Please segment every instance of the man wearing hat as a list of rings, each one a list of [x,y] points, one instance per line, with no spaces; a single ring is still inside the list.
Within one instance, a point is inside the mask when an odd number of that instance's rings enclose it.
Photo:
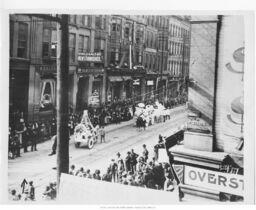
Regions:
[[[131,167],[132,173],[135,173],[136,171],[137,159],[139,155],[134,152],[134,149],[131,149]]]
[[[143,156],[145,162],[147,162],[149,152],[148,151],[145,144],[143,144],[143,152],[142,156]]]
[[[20,145],[21,143],[24,148],[24,153],[27,152],[27,144],[26,131],[27,129],[25,125],[24,120],[25,119],[21,118],[16,128],[16,130],[15,130],[19,137]]]
[[[114,159],[111,159],[111,162],[109,168],[110,173],[112,178],[111,177],[112,182],[116,182],[117,180],[117,169],[118,167]]]
[[[127,152],[127,155],[125,159],[125,167],[127,172],[130,171],[131,171],[131,153],[129,152]]]
[[[118,178],[119,180],[120,176],[125,169],[124,162],[122,158],[121,159],[121,155],[118,151],[117,156],[117,168]]]
[[[30,181],[29,184],[28,191],[29,195],[28,193],[28,198],[31,200],[35,200],[35,189],[33,183],[33,181]]]

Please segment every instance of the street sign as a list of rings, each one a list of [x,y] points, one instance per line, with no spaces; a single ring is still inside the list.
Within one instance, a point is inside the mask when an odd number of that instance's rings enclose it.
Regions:
[[[185,165],[184,174],[184,183],[187,185],[191,185],[208,189],[215,190],[226,193],[231,194],[242,196],[243,196],[244,186],[244,179],[242,175],[225,173],[208,170],[194,167],[186,166]]]

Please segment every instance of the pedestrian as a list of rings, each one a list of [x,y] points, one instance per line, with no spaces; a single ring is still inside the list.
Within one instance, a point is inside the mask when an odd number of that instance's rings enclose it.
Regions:
[[[12,190],[11,191],[11,196],[10,200],[15,201],[21,200],[20,199],[20,197],[16,194],[16,190],[14,189]]]
[[[16,151],[15,142],[15,138],[13,134],[11,132],[9,135],[9,154],[10,152],[9,157],[12,159],[16,158],[15,157]]]
[[[24,149],[24,153],[27,152],[27,140],[26,131],[27,129],[25,125],[24,120],[22,117],[17,125],[16,132],[19,136],[19,140],[21,145],[22,145]]]
[[[101,143],[105,142],[105,133],[104,126],[101,126],[99,130],[100,138],[101,139]]]
[[[33,181],[30,181],[29,183],[28,192],[28,196],[30,200],[34,201],[35,199],[35,189],[33,183]]]
[[[75,175],[75,165],[71,165],[69,173],[71,175]]]
[[[38,127],[37,123],[33,123],[32,126],[32,131],[31,146],[31,151],[37,151],[37,133]]]
[[[138,171],[141,172],[145,169],[146,165],[145,161],[144,163],[144,159],[145,158],[141,157],[139,159],[138,167]]]
[[[142,155],[144,159],[144,160],[146,163],[148,159],[148,155],[149,153],[147,149],[145,144],[143,144],[143,155]]]
[[[121,155],[118,151],[117,156],[117,167],[118,179],[120,178],[123,171],[125,171],[125,168],[123,158],[122,160]],[[121,180],[117,180],[119,181]]]
[[[51,156],[56,154],[57,144],[57,135],[55,135],[50,139],[53,141],[52,150],[52,152],[48,155]]]
[[[174,189],[174,184],[172,179],[166,174],[165,178],[166,176],[166,179],[164,185],[164,191],[167,191],[172,192]]]
[[[20,152],[21,145],[20,141],[19,136],[20,135],[16,134],[14,136],[14,150],[15,152],[13,153],[17,156],[15,157],[21,157]]]
[[[134,149],[131,149],[131,169],[132,173],[135,173],[136,171],[137,159],[139,155],[134,152]]]
[[[93,178],[97,180],[101,180],[100,171],[98,168],[97,171],[96,169],[94,175],[93,173]]]
[[[118,171],[117,168],[118,168],[117,164],[114,159],[111,159],[111,162],[109,167],[109,171],[111,175],[111,178],[112,182],[116,182],[117,180]]]
[[[84,177],[87,178],[92,179],[93,177],[90,172],[90,169],[87,169]]]
[[[80,177],[84,177],[84,168],[82,167],[76,172],[76,176]]]
[[[127,155],[125,159],[125,164],[126,172],[131,171],[131,153],[129,152],[127,152]]]

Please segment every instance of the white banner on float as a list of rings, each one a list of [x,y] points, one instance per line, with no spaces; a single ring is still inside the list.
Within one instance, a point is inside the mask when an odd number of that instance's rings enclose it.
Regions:
[[[242,175],[224,173],[208,170],[194,167],[186,166],[185,165],[184,176],[184,184],[208,189],[236,195],[243,196],[244,192],[244,179]]]

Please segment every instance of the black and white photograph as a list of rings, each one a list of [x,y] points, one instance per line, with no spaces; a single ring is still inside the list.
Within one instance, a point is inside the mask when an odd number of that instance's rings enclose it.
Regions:
[[[7,59],[5,70],[7,76],[1,79],[7,86],[7,120],[2,128],[6,130],[4,139],[6,146],[0,148],[4,155],[1,160],[6,162],[5,198],[7,204],[63,204],[110,205],[156,205],[187,204],[247,204],[246,196],[249,181],[254,191],[254,176],[255,168],[248,168],[245,163],[250,150],[250,161],[254,161],[254,133],[250,131],[254,125],[254,103],[249,101],[254,99],[254,90],[247,87],[254,87],[254,66],[247,63],[254,52],[246,47],[255,41],[247,38],[248,33],[254,34],[253,13],[240,12],[172,12],[164,11],[107,11],[79,10],[42,12],[38,10],[7,11],[6,16],[5,40],[7,48],[2,49]],[[245,178],[245,173],[250,173],[251,181]]]

